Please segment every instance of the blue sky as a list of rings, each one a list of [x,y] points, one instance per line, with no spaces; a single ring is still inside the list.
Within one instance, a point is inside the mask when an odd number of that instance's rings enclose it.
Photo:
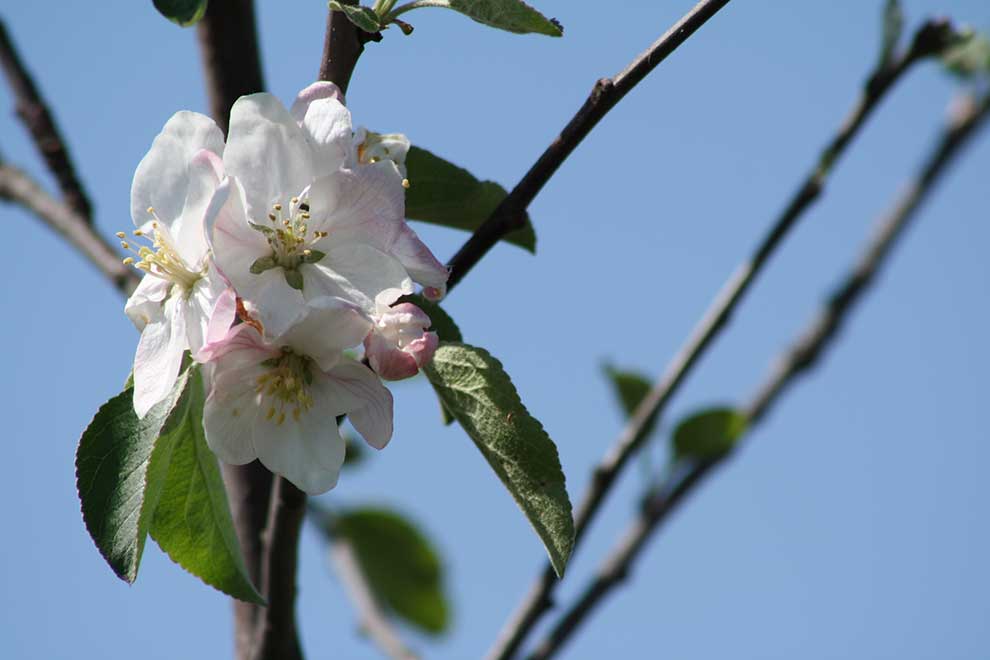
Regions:
[[[988,277],[990,133],[973,143],[932,199],[822,366],[790,392],[741,453],[675,516],[647,550],[633,578],[568,647],[567,658],[983,658],[990,647],[988,570],[986,374],[990,368]],[[766,0],[732,3],[621,103],[575,153],[530,208],[539,240],[537,256],[499,245],[445,303],[470,341],[501,358],[526,403],[556,441],[574,500],[623,422],[599,369],[605,359],[657,376],[735,265],[744,258],[846,112],[877,53],[879,2],[784,3]],[[0,392],[6,425],[6,476],[0,482],[0,512],[9,526],[0,554],[0,656],[7,658],[230,657],[229,601],[186,574],[150,545],[135,586],[116,580],[85,532],[74,490],[73,459],[76,440],[99,404],[120,390],[138,337],[122,312],[122,301],[89,265],[22,210],[3,205],[0,256],[9,278],[0,289],[0,342],[7,347]],[[413,37],[391,31],[360,60],[348,98],[356,121],[380,131],[395,131],[484,177],[512,186],[572,114],[597,78],[617,71],[689,8],[692,2],[583,3],[535,0],[534,5],[565,23],[564,39],[504,34],[436,9],[412,13]],[[170,25],[146,1],[12,3],[2,15],[57,114],[106,235],[130,226],[128,192],[134,168],[167,118],[178,109],[207,110],[193,32]],[[526,522],[461,429],[441,427],[431,389],[419,379],[394,385],[396,434],[389,448],[343,478],[326,503],[379,503],[399,508],[426,528],[447,559],[455,619],[452,632],[436,642],[409,634],[426,657],[460,659],[483,654],[545,560]],[[773,260],[737,317],[673,402],[664,426],[703,404],[744,400],[853,258],[862,239],[931,143],[955,85],[931,63],[915,70],[885,103],[838,169],[827,193]],[[321,539],[307,527],[301,547],[300,626],[309,657],[375,658],[326,563]],[[286,101],[315,77],[322,45],[324,3],[258,1],[268,87]],[[572,598],[631,517],[648,465],[633,465],[572,563],[560,596]],[[907,0],[910,21],[938,13],[990,28],[990,6],[980,0]],[[3,158],[51,182],[11,109],[0,116]],[[466,235],[424,225],[416,228],[442,259],[452,255]],[[13,106],[7,88],[0,88],[0,108]],[[663,438],[650,453],[661,462]]]

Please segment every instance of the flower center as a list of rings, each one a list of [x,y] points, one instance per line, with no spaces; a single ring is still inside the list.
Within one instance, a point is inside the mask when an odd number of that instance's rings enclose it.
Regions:
[[[148,212],[154,219],[151,224],[153,233],[149,236],[143,230],[134,230],[133,235],[138,240],[147,243],[132,245],[127,241],[125,232],[117,232],[116,236],[121,239],[121,246],[138,257],[128,257],[123,260],[124,265],[132,265],[140,271],[170,282],[179,287],[182,292],[188,293],[205,274],[208,267],[206,262],[199,271],[194,270],[180,255],[166,232],[161,229],[162,225],[153,207],[149,207]]]
[[[324,231],[310,231],[308,224],[310,217],[308,200],[292,197],[287,210],[279,203],[274,204],[268,216],[268,224],[250,222],[250,226],[264,235],[272,251],[271,255],[257,259],[250,267],[250,273],[259,274],[273,268],[282,268],[287,282],[291,287],[302,290],[303,281],[298,269],[301,264],[316,263],[324,257],[325,253],[311,249],[312,245],[329,234]]]
[[[261,364],[269,370],[257,377],[255,390],[259,397],[259,404],[268,399],[268,408],[265,419],[272,420],[279,425],[285,422],[287,410],[295,421],[312,406],[313,400],[309,392],[309,387],[312,383],[311,359],[295,353],[290,348],[283,348],[279,356],[265,361]]]

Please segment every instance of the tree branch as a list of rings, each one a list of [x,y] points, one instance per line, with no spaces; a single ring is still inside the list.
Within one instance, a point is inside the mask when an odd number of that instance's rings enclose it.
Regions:
[[[6,164],[0,164],[0,199],[19,204],[31,212],[74,247],[105,275],[120,292],[126,295],[132,291],[140,279],[136,272],[123,264],[114,247],[96,233],[85,218],[67,205],[53,198],[22,170]]]
[[[66,145],[47,105],[41,96],[33,80],[19,56],[8,34],[4,22],[0,18],[0,63],[16,101],[16,112],[27,128],[48,169],[55,178],[62,193],[65,205],[88,224],[92,224],[92,208],[89,198],[77,176]]]
[[[276,477],[266,531],[262,567],[262,592],[268,604],[258,622],[254,647],[252,655],[252,660],[301,660],[302,655],[296,631],[295,606],[299,537],[306,510],[306,495],[283,477]]]
[[[343,12],[329,11],[322,58],[318,74],[318,80],[334,82],[345,95],[358,59],[363,52],[365,43],[369,41],[381,41],[382,37],[380,33],[370,34],[356,27]],[[357,0],[344,0],[344,4],[357,4]]]
[[[379,605],[366,579],[355,554],[354,548],[348,540],[338,535],[333,537],[330,543],[330,558],[334,569],[343,583],[354,608],[358,612],[361,629],[387,657],[397,660],[417,660],[419,656],[407,647]]]
[[[197,26],[197,34],[212,117],[226,134],[228,127],[230,110],[236,99],[243,95],[262,91],[264,86],[252,0],[210,0],[204,17]],[[256,461],[244,466],[223,465],[223,473],[231,504],[233,518],[250,576],[256,585],[261,581],[261,568],[263,549],[262,535],[268,514],[272,487],[272,474]],[[235,655],[241,660],[248,660],[252,657],[256,634],[255,629],[262,609],[256,605],[234,600]]]
[[[687,375],[724,327],[760,272],[796,222],[821,194],[830,172],[879,103],[915,62],[946,47],[953,32],[947,21],[927,21],[916,33],[911,45],[906,51],[871,73],[857,102],[835,135],[825,147],[811,172],[799,186],[781,214],[775,221],[748,261],[739,266],[723,286],[685,343],[667,367],[662,376],[632,414],[626,427],[609,452],[595,469],[592,481],[575,513],[575,550],[615,481],[631,457],[639,450],[654,419],[658,417]],[[552,597],[557,581],[552,565],[547,563],[522,603],[504,629],[490,657],[504,660],[512,656],[539,618],[553,606]]]
[[[448,264],[451,271],[447,290],[455,287],[492,247],[507,234],[522,227],[525,222],[525,210],[566,159],[606,114],[659,64],[731,0],[702,0],[655,42],[612,79],[604,78],[597,81],[583,105],[515,187],[453,257]]]
[[[963,146],[990,116],[990,93],[979,101],[967,96],[959,103],[935,148],[926,159],[918,176],[911,181],[895,205],[880,221],[857,262],[797,342],[781,359],[745,410],[749,420],[748,431],[752,431],[784,390],[802,373],[811,368],[836,336],[844,321],[873,282],[876,274],[884,264],[893,247]],[[628,577],[632,566],[647,541],[684,499],[728,456],[718,460],[692,465],[682,477],[673,477],[671,485],[659,489],[645,499],[640,515],[603,563],[594,579],[533,654],[530,660],[544,660],[553,656],[611,591]]]

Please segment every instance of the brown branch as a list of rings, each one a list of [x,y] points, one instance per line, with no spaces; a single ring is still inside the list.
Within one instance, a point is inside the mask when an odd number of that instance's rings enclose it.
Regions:
[[[74,247],[105,275],[120,292],[127,295],[136,287],[140,279],[136,272],[123,264],[114,247],[93,230],[87,219],[66,204],[53,198],[22,170],[6,164],[0,164],[0,199],[19,204],[32,213]]]
[[[8,34],[4,22],[0,18],[0,63],[16,101],[16,111],[30,133],[37,148],[61,190],[65,204],[88,224],[92,224],[92,205],[78,177],[68,152],[68,148],[47,105],[17,52]]]
[[[234,102],[242,95],[263,91],[264,83],[259,52],[253,0],[210,0],[204,17],[196,28],[211,112],[214,119],[226,134],[230,110]],[[272,487],[272,474],[256,461],[246,466],[224,466],[224,478],[230,498],[234,523],[250,576],[256,585],[260,582],[263,549],[262,534],[266,524]],[[257,605],[234,600],[234,629],[236,658],[247,660],[253,656],[257,625],[262,611]]]
[[[330,558],[334,569],[343,583],[354,608],[358,612],[361,630],[369,637],[384,655],[395,660],[416,660],[419,656],[407,647],[381,608],[371,589],[357,560],[353,546],[346,538],[338,535],[333,537],[330,543]]]
[[[566,159],[606,114],[659,64],[731,0],[702,0],[655,42],[612,79],[604,78],[597,81],[583,105],[515,187],[453,257],[448,264],[451,271],[447,290],[456,286],[493,246],[507,234],[524,226],[527,207]]]
[[[801,374],[812,367],[835,338],[844,321],[873,282],[895,244],[963,146],[990,117],[990,93],[978,102],[967,96],[956,108],[937,145],[926,159],[918,176],[911,181],[895,205],[877,224],[875,232],[864,248],[858,261],[797,342],[781,359],[745,410],[749,419],[748,432],[752,431],[784,390]],[[690,467],[685,475],[673,478],[673,485],[659,489],[645,500],[640,515],[603,563],[596,576],[571,608],[564,615],[532,656],[531,660],[544,660],[553,656],[611,591],[627,578],[634,563],[645,544],[683,500],[729,455],[717,461],[704,462]]]
[[[327,26],[321,63],[318,73],[318,80],[334,82],[345,95],[352,75],[358,59],[363,52],[365,43],[369,41],[381,41],[382,37],[380,33],[370,34],[356,27],[343,12],[329,11],[327,19]],[[345,0],[344,4],[357,4],[357,0]]]
[[[258,622],[252,660],[302,660],[302,655],[296,631],[295,606],[299,537],[306,510],[306,495],[283,477],[277,477],[274,482],[267,528],[264,535],[265,539],[262,567],[262,592],[268,604]]]
[[[827,144],[810,173],[798,187],[783,211],[760,242],[750,259],[738,267],[723,286],[685,343],[667,367],[662,376],[632,414],[626,427],[609,452],[594,470],[593,478],[575,513],[575,550],[621,471],[646,440],[649,429],[691,370],[727,323],[759,273],[799,219],[821,195],[830,172],[879,103],[915,62],[944,48],[954,33],[945,21],[928,21],[918,30],[909,48],[869,76],[859,99],[835,135]],[[552,595],[558,583],[553,568],[548,562],[504,630],[490,657],[504,659],[512,656],[539,618],[553,606]]]
[[[210,0],[205,15],[197,26],[197,33],[212,116],[226,135],[230,110],[234,102],[241,96],[265,90],[257,36],[253,0]]]

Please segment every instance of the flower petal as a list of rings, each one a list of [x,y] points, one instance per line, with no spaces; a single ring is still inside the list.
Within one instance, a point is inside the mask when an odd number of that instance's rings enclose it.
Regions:
[[[355,152],[352,142],[352,126],[351,115],[343,102],[343,96],[337,86],[328,82],[317,82],[302,90],[297,97],[291,109],[292,116],[304,130],[313,150],[314,164],[314,178],[329,174],[355,160]]]
[[[274,203],[285,203],[309,184],[313,177],[313,154],[306,135],[277,98],[268,93],[259,93],[240,97],[234,104],[231,111],[227,146],[224,155],[224,163],[227,173],[237,177],[244,188],[249,216],[257,220],[266,218]]]
[[[356,305],[340,298],[328,297],[320,297],[307,302],[305,315],[296,322],[276,343],[292,347],[296,352],[307,356],[316,361],[320,368],[325,372],[339,362],[343,350],[360,344],[371,329],[372,325],[370,318]]]
[[[309,495],[317,495],[328,491],[336,485],[345,454],[345,443],[333,418],[326,417],[317,400],[316,405],[304,413],[296,420],[289,416],[280,424],[259,416],[253,435],[255,449],[260,460],[269,470],[284,477]]]
[[[326,409],[336,415],[347,413],[353,426],[362,436],[368,444],[377,449],[385,448],[391,437],[393,428],[393,399],[389,391],[369,368],[356,361],[346,358],[322,378],[318,378],[314,385],[325,402]]]
[[[163,318],[162,303],[169,291],[170,283],[160,278],[146,275],[140,281],[138,285],[125,304],[125,313],[139,331],[143,331],[147,324]]]
[[[222,276],[231,282],[236,289],[250,274],[250,268],[254,261],[271,253],[271,249],[263,234],[250,226],[245,205],[243,188],[235,177],[227,177],[219,186],[213,196],[206,212],[205,217],[211,247],[214,253],[214,261]]]
[[[142,417],[157,403],[166,397],[174,384],[179,372],[187,343],[184,315],[181,311],[179,298],[173,295],[165,302],[163,319],[147,324],[142,333],[136,352],[134,366],[134,407],[138,417]]]
[[[217,155],[207,150],[200,150],[193,157],[188,166],[188,187],[185,201],[180,217],[172,230],[179,254],[188,265],[197,270],[202,267],[208,249],[205,225],[205,214],[215,191],[223,176],[223,162]]]
[[[389,252],[393,256],[403,265],[413,280],[427,289],[433,290],[428,297],[432,299],[441,299],[446,293],[446,285],[449,274],[448,268],[440,262],[404,221]]]
[[[255,366],[239,369],[217,370],[213,378],[213,384],[204,406],[203,421],[206,440],[209,447],[223,462],[234,465],[243,465],[257,458],[253,440],[253,430],[257,426],[260,412],[254,389],[256,379],[264,370]]]
[[[332,232],[342,232],[340,240],[366,242],[386,251],[394,240],[404,217],[405,192],[398,174],[393,168],[360,167],[355,170],[343,169],[317,179],[312,184],[309,196],[313,217],[323,225],[315,228]]]
[[[390,256],[368,245],[358,243],[347,245],[338,245],[328,248],[326,255],[320,262],[301,269],[304,277],[304,294],[310,299],[322,296],[338,296],[354,302],[370,313],[375,309],[375,299],[383,292],[390,289],[398,289],[407,294],[413,290],[411,281],[400,263]]]
[[[133,179],[131,191],[131,212],[135,225],[141,226],[149,219],[148,208],[153,207],[163,222],[170,224],[180,217],[186,200],[189,183],[189,162],[198,151],[205,149],[219,155],[224,151],[223,135],[213,120],[204,115],[181,110],[170,118],[138,166]]]

